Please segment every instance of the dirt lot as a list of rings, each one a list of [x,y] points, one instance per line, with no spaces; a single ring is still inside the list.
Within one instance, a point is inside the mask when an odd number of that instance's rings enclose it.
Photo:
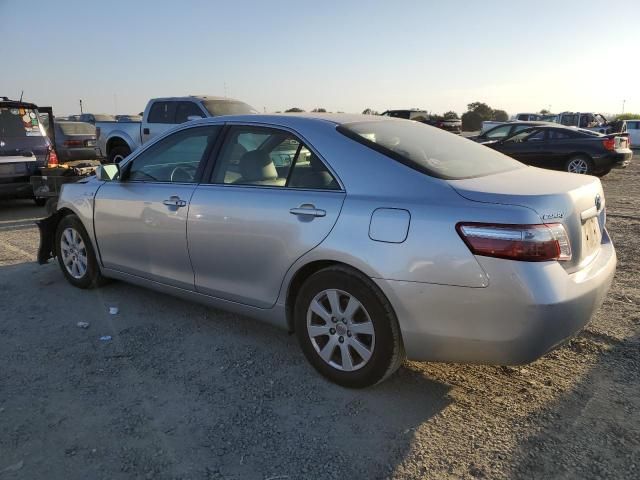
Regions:
[[[385,384],[363,391],[348,391],[324,381],[307,365],[293,337],[268,326],[118,282],[96,291],[81,291],[68,286],[55,263],[42,267],[34,263],[38,235],[32,221],[44,211],[25,201],[0,202],[0,479],[162,479],[487,478],[640,478],[640,211],[640,161],[639,156],[628,170],[610,174],[604,181],[609,216],[608,227],[618,250],[619,266],[611,294],[586,330],[568,345],[527,366],[518,368],[408,363]],[[76,327],[78,320],[91,323],[87,330]],[[118,306],[120,314],[108,315],[109,306]],[[112,341],[99,341],[102,335],[112,335]]]

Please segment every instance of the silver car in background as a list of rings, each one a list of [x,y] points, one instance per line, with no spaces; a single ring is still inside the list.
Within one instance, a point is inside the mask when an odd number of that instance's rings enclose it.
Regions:
[[[338,384],[355,388],[372,385],[388,377],[404,360],[514,364],[531,362],[579,331],[601,304],[615,273],[616,255],[605,226],[605,199],[599,178],[530,168],[486,147],[418,122],[367,116],[331,115],[245,115],[203,119],[179,126],[135,152],[121,165],[104,165],[90,181],[64,186],[55,215],[41,221],[40,263],[56,255],[67,280],[82,289],[100,285],[106,277],[123,280],[267,321],[296,333],[305,356],[319,372]]]

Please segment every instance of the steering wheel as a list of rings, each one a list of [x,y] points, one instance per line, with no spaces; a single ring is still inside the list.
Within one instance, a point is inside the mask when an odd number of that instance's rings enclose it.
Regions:
[[[170,177],[170,181],[175,182],[191,182],[195,179],[196,167],[191,165],[188,166],[182,165],[174,168],[171,173]]]

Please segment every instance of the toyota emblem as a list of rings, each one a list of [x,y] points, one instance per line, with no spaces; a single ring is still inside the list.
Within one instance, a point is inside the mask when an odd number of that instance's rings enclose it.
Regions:
[[[595,205],[598,211],[599,210],[601,209],[601,197],[598,193],[595,197]]]

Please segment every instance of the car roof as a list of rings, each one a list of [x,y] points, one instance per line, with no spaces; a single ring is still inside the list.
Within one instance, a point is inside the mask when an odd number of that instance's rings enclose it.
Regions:
[[[0,100],[0,107],[9,108],[18,108],[35,109],[39,108],[36,105],[28,102],[16,101],[7,99],[5,100]],[[5,98],[7,97],[3,97],[1,98]]]
[[[211,117],[193,121],[192,123],[204,124],[226,122],[263,123],[284,126],[294,127],[298,125],[323,124],[341,125],[359,122],[408,122],[410,120],[374,115],[370,115],[338,113],[311,113],[304,112],[300,113],[268,114],[254,114],[230,115]]]

